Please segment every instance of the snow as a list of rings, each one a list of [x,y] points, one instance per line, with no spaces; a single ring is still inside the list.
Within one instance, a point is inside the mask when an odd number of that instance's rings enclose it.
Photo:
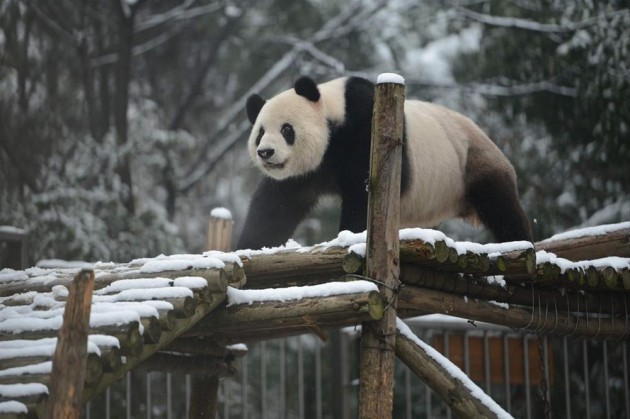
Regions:
[[[94,270],[94,264],[83,261],[68,261],[60,259],[41,259],[36,264],[37,267],[45,269],[52,269],[56,268],[65,269],[85,269]]]
[[[405,81],[403,77],[395,73],[382,73],[378,75],[377,80],[377,84],[382,84],[389,83],[396,84],[405,85]]]
[[[208,282],[205,278],[201,277],[191,276],[185,277],[177,277],[173,282],[174,287],[183,287],[191,289],[199,289],[204,288],[208,286]]]
[[[214,257],[204,257],[190,258],[183,255],[177,255],[177,256],[161,259],[158,258],[147,261],[140,269],[140,273],[157,273],[167,271],[195,269],[221,269],[225,267],[225,263],[219,259]]]
[[[397,317],[397,328],[400,333],[424,350],[427,354],[443,367],[447,371],[449,375],[460,381],[466,388],[470,390],[472,396],[478,400],[495,414],[499,418],[511,418],[513,417],[500,406],[479,387],[458,367],[445,357],[429,345],[420,340],[402,320]]]
[[[20,375],[25,375],[48,374],[52,371],[52,361],[46,361],[40,363],[17,367],[8,368],[0,371],[0,377],[4,377]]]
[[[226,220],[232,220],[233,218],[231,212],[227,209],[222,207],[219,207],[212,209],[210,215],[211,217]]]
[[[235,351],[244,352],[248,351],[248,348],[246,344],[242,343],[236,343],[238,344],[227,345],[226,348],[231,351]]]
[[[538,264],[545,263],[550,263],[559,267],[562,273],[563,273],[570,269],[586,269],[590,267],[598,268],[611,267],[616,270],[630,269],[630,258],[613,257],[609,257],[597,259],[579,261],[575,262],[559,257],[553,253],[541,250],[536,253],[536,259]]]
[[[0,270],[0,283],[7,282],[23,281],[28,279],[28,275],[23,271],[18,271],[8,268]]]
[[[23,413],[24,414],[28,413],[28,410],[25,404],[17,401],[7,401],[3,402],[0,402],[0,414],[19,414]]]
[[[547,239],[540,242],[542,243],[547,243],[555,241],[573,239],[581,237],[605,235],[605,234],[624,229],[630,228],[630,222],[621,222],[623,223],[607,224],[591,227],[582,228],[564,232],[554,235]]]
[[[15,226],[0,225],[0,233],[14,234],[17,235],[24,235],[26,234],[26,230],[21,228],[13,227]]]
[[[0,384],[0,397],[11,398],[16,398],[29,395],[36,394],[48,394],[48,389],[46,385],[39,383],[27,383],[25,384],[16,384],[4,385]]]
[[[289,301],[300,300],[304,298],[308,298],[325,297],[333,295],[342,295],[369,292],[378,290],[377,286],[373,283],[368,281],[352,281],[348,282],[332,282],[324,284],[309,286],[267,289],[251,290],[239,290],[228,286],[227,298],[228,296],[228,306],[248,304],[250,305],[255,302],[278,301]]]

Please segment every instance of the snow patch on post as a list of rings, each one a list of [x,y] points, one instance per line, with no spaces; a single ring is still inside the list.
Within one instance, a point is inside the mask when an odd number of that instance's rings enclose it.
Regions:
[[[378,75],[377,80],[377,84],[391,83],[396,84],[405,85],[405,81],[403,77],[395,73],[382,73]]]
[[[222,207],[217,207],[213,209],[212,208],[210,215],[211,217],[226,220],[232,220],[232,216],[231,212],[227,209]]]

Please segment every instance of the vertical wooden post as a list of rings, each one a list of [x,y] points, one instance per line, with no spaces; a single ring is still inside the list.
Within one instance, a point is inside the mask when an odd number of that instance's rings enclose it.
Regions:
[[[206,418],[216,418],[218,409],[218,400],[219,378],[215,376],[211,376],[193,375],[191,382],[190,407],[189,419]],[[231,247],[231,240],[233,221],[229,210],[222,208],[216,208],[211,211],[208,227],[207,244],[207,250],[212,250],[229,251]]]
[[[395,290],[399,284],[399,271],[400,184],[402,161],[402,149],[404,118],[404,80],[400,76],[388,74],[379,76],[375,89],[369,186],[367,247],[365,276],[376,280],[387,307],[381,320],[363,323],[362,329],[360,363],[359,418],[392,418],[396,327],[396,299]]]
[[[47,419],[61,418],[78,419],[81,415],[83,402],[82,397],[87,359],[87,344],[94,278],[94,272],[90,270],[82,270],[75,277],[70,289],[64,312],[63,324],[60,330],[56,347],[52,360],[52,367],[50,391],[47,413]]]

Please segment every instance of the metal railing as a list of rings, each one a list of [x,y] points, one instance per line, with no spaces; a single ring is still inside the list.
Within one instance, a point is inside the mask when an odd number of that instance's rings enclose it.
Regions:
[[[627,341],[594,341],[563,337],[559,338],[517,334],[508,329],[478,324],[474,328],[462,321],[434,321],[429,317],[410,323],[418,336],[441,351],[457,364],[483,389],[517,418],[545,418],[545,400],[552,418],[630,418],[629,354]],[[321,342],[317,337],[307,335],[249,345],[248,355],[240,360],[238,376],[222,380],[219,395],[220,405],[218,417],[226,419],[356,418],[358,390],[358,336],[350,329],[331,336],[329,342]],[[88,405],[85,414],[86,418],[182,418],[188,416],[190,387],[190,377],[159,373],[144,374],[135,371]],[[451,418],[451,413],[442,401],[401,363],[397,363],[394,408],[394,418]]]

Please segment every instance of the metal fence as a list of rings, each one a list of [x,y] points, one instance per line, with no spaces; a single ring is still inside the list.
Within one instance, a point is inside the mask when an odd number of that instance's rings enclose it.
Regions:
[[[428,317],[409,323],[419,337],[442,352],[458,365],[485,391],[517,418],[545,418],[545,409],[552,418],[630,418],[630,398],[628,341],[594,341],[568,337],[556,338],[517,334],[508,329],[485,325],[472,326],[462,321],[446,321],[442,318]],[[219,395],[220,405],[218,417],[225,419],[356,418],[358,395],[358,335],[351,329],[332,334],[328,342],[321,342],[317,337],[307,335],[249,345],[248,355],[240,360],[238,376],[222,380]],[[183,418],[188,416],[190,387],[190,377],[158,373],[146,374],[135,372],[128,375],[87,406],[85,414],[86,418]],[[451,418],[451,412],[440,399],[402,364],[398,363],[396,367],[394,418]]]

